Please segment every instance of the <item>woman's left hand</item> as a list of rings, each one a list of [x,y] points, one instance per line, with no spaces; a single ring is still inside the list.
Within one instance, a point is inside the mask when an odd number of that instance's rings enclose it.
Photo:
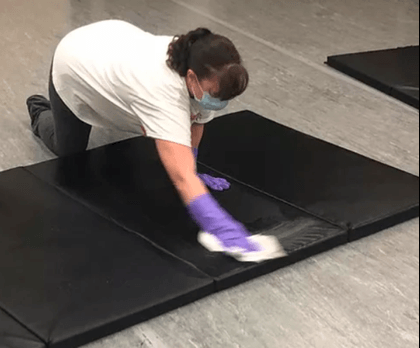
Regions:
[[[231,185],[228,181],[222,178],[216,178],[211,176],[207,174],[198,174],[198,176],[203,182],[206,186],[215,191],[224,191],[230,189]],[[193,148],[193,153],[196,160],[197,160],[198,154],[198,150],[197,148]]]
[[[222,178],[216,178],[211,176],[207,174],[198,174],[199,177],[203,182],[205,184],[211,189],[215,191],[223,191],[228,190],[231,186],[231,184],[226,180]]]

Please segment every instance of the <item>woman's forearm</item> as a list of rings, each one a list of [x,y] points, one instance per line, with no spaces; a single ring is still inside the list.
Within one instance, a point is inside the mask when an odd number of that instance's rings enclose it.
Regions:
[[[175,186],[185,204],[188,205],[198,197],[205,194],[209,193],[209,191],[197,175],[195,168],[195,160],[191,148],[171,142],[160,140],[156,140],[157,149],[163,164],[171,180]]]
[[[200,179],[197,175],[187,177],[179,177],[173,181],[176,188],[181,198],[187,207],[189,205],[199,197],[210,193],[207,188]]]

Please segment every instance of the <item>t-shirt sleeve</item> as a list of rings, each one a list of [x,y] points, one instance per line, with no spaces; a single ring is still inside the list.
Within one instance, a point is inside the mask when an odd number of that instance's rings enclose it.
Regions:
[[[145,101],[133,101],[131,107],[134,113],[139,117],[144,135],[151,138],[168,141],[191,147],[191,124],[189,110],[173,105],[168,104],[164,105],[155,104],[145,105]]]

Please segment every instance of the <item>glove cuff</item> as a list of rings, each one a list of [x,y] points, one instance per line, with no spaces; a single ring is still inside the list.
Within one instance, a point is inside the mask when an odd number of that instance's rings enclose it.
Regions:
[[[220,228],[220,225],[225,225],[228,223],[233,223],[234,219],[221,207],[214,197],[210,194],[206,194],[199,197],[191,203],[189,204],[187,208],[190,215],[203,231],[212,232]]]
[[[192,149],[195,159],[199,158],[198,157],[198,155],[199,151],[198,148],[194,148]]]

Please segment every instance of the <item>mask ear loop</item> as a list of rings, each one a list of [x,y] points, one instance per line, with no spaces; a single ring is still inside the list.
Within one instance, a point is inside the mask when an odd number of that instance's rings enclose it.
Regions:
[[[203,95],[204,96],[200,99],[199,99],[195,96],[198,101],[202,101],[204,98],[205,93],[202,87],[196,74],[194,72],[195,78],[200,89]]]

